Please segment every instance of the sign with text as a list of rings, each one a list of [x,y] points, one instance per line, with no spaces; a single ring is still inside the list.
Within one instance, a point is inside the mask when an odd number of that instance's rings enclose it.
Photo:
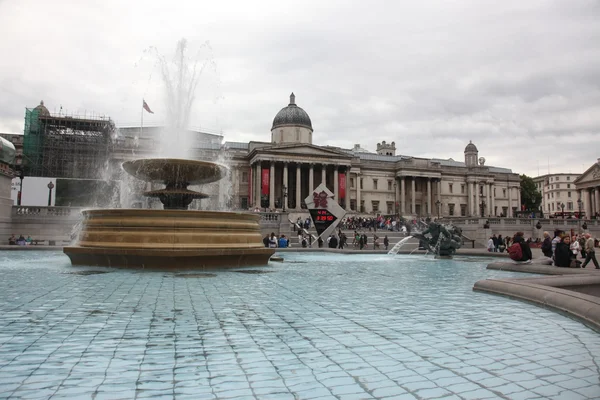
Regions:
[[[345,210],[340,206],[334,197],[333,193],[323,184],[321,184],[313,190],[305,200],[308,209],[312,220],[318,235],[327,237],[329,235],[333,232],[345,214]]]

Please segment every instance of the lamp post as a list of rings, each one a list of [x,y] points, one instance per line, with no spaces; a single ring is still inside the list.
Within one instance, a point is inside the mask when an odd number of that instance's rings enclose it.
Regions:
[[[582,202],[581,198],[578,198],[577,201],[578,208],[579,214],[578,212],[578,217],[579,233],[581,233],[581,226],[582,208]]]
[[[52,181],[50,181],[47,186],[49,190],[48,199],[48,206],[51,206],[52,196],[52,191],[55,186]]]
[[[286,211],[287,197],[287,188],[284,184],[283,186],[283,204],[282,211],[284,212]]]
[[[23,185],[24,173],[22,169],[19,169],[18,176],[20,180],[20,184],[18,193],[17,198],[17,205],[20,206],[22,201],[22,193]]]
[[[440,210],[441,202],[438,200],[436,200],[435,205],[436,203],[437,211],[437,216],[439,220],[440,217]]]
[[[566,204],[562,203],[560,205],[562,214],[562,218],[565,219],[564,211],[565,205]]]

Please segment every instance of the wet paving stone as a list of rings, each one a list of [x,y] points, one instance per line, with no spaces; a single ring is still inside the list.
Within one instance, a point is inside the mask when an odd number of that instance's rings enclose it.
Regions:
[[[482,278],[519,276],[515,273],[485,270],[487,260],[435,260],[418,256],[356,255],[304,253],[285,253],[285,263],[273,263],[267,268],[179,273],[113,270],[87,277],[73,272],[66,255],[31,251],[0,253],[0,398],[103,399],[159,398],[194,399],[532,399],[600,399],[600,335],[578,322],[548,310],[506,298],[471,291],[474,282]]]

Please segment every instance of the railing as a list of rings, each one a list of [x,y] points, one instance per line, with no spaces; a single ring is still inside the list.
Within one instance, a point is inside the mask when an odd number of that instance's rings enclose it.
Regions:
[[[264,226],[279,226],[282,220],[282,213],[261,212],[260,213],[256,213],[260,215],[260,224]]]
[[[34,217],[37,218],[77,218],[81,215],[81,211],[84,208],[74,207],[54,207],[32,206],[13,206],[11,213],[12,218]]]
[[[562,219],[558,218],[548,219],[522,218],[468,218],[461,217],[457,218],[444,218],[439,221],[456,225],[478,225],[483,226],[486,222],[491,226],[509,226],[514,229],[515,225],[524,226],[530,226],[534,227],[538,222],[542,225],[542,229],[549,230],[562,227],[570,229],[585,224],[589,227],[600,227],[600,220],[594,219]]]

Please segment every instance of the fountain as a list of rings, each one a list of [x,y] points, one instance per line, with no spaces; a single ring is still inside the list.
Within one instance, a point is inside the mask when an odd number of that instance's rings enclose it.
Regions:
[[[451,258],[453,254],[455,254],[457,249],[461,247],[462,241],[461,236],[462,232],[459,228],[452,225],[443,226],[443,224],[432,221],[427,226],[427,228],[421,232],[412,234],[412,237],[420,240],[419,245],[431,252],[438,258]]]
[[[73,265],[81,265],[138,268],[183,269],[223,268],[265,265],[275,250],[263,247],[258,215],[237,212],[196,211],[186,210],[193,199],[209,197],[209,195],[187,189],[187,185],[211,183],[220,180],[226,174],[227,168],[217,163],[192,160],[155,158],[126,161],[122,166],[126,172],[143,181],[166,184],[164,189],[145,192],[146,196],[159,198],[163,204],[164,210],[136,209],[110,209],[84,210],[78,244],[64,248],[64,253],[68,255]]]

